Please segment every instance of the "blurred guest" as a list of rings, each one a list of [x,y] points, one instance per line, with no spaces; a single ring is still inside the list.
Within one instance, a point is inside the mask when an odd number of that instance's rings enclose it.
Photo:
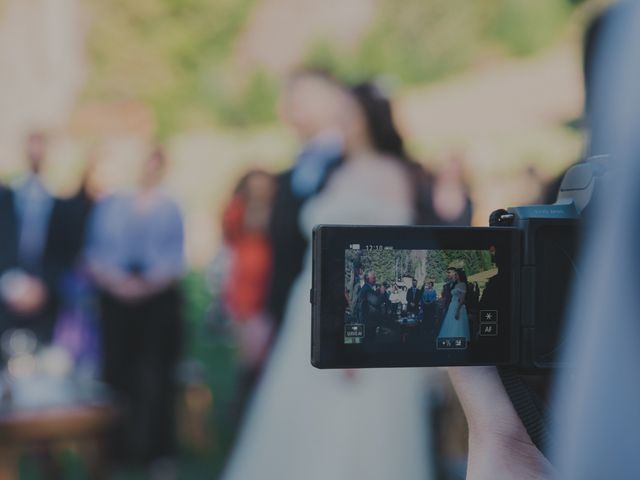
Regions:
[[[311,283],[311,262],[308,254],[305,267],[291,291],[283,325],[223,478],[230,479],[268,478],[312,480],[366,478],[370,480],[395,478],[422,479],[427,476],[426,437],[422,390],[422,373],[419,369],[358,371],[350,374],[340,371],[316,370],[310,364],[311,307],[308,300]],[[335,91],[344,115],[341,119],[344,137],[345,161],[331,176],[322,192],[304,206],[300,220],[308,239],[315,224],[322,223],[410,224],[414,218],[414,197],[401,138],[394,126],[389,102],[374,85],[364,84],[347,91]]]
[[[87,251],[87,262],[93,278],[100,291],[103,343],[103,378],[122,398],[126,413],[114,440],[114,453],[119,460],[151,463],[152,469],[168,463],[175,454],[175,395],[174,372],[182,341],[181,297],[178,284],[184,270],[183,247],[183,221],[179,207],[160,187],[167,161],[162,149],[154,149],[144,162],[138,189],[131,193],[115,194],[100,201],[92,214]]]
[[[92,152],[85,169],[80,188],[72,197],[61,201],[64,214],[58,226],[66,237],[67,247],[65,253],[67,258],[65,263],[67,267],[63,273],[60,288],[61,305],[55,328],[53,343],[67,350],[73,356],[77,372],[83,376],[93,376],[97,374],[101,357],[99,331],[94,304],[95,291],[82,261],[86,239],[88,222],[95,203],[100,195],[99,181],[97,175],[98,158],[96,152]]]
[[[303,205],[321,190],[330,174],[340,162],[343,155],[343,138],[337,125],[341,106],[336,100],[340,86],[332,77],[322,71],[310,70],[301,70],[290,77],[285,86],[280,107],[282,119],[297,135],[302,145],[293,167],[277,176],[277,187],[270,227],[274,259],[268,299],[268,310],[277,326],[282,322],[286,303],[293,283],[302,270],[304,256],[308,245],[306,236],[301,232],[298,222],[299,214]]]
[[[242,409],[259,375],[270,339],[271,325],[265,314],[265,303],[269,279],[272,267],[272,252],[267,230],[274,190],[274,178],[264,171],[254,170],[246,174],[240,181],[223,215],[223,227],[225,243],[231,254],[229,270],[223,290],[223,302],[227,313],[231,317],[239,348],[240,377],[236,402],[238,409]]]
[[[68,257],[65,231],[60,227],[64,216],[64,209],[61,202],[53,197],[43,183],[40,175],[46,159],[46,137],[39,132],[28,136],[26,153],[28,172],[14,183],[11,190],[5,190],[0,195],[0,233],[2,248],[0,252],[0,334],[10,328],[27,328],[32,330],[40,342],[46,343],[51,340],[58,304],[58,283]]]
[[[92,151],[86,164],[80,187],[74,195],[62,201],[65,209],[65,218],[64,227],[68,232],[67,238],[70,243],[68,247],[69,256],[74,260],[78,260],[83,252],[87,234],[87,227],[90,216],[96,202],[103,194],[100,184],[98,168],[100,161],[99,153],[96,151]]]

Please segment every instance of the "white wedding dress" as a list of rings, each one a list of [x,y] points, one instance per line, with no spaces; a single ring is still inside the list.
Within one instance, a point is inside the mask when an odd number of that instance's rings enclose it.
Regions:
[[[308,254],[306,266],[292,289],[282,329],[223,476],[224,480],[256,480],[263,479],[286,480],[409,480],[430,478],[430,452],[428,441],[427,405],[425,399],[425,369],[317,370],[310,365],[311,310],[309,300],[311,281],[311,264]],[[379,157],[350,158],[331,178],[324,191],[304,207],[301,223],[307,234],[318,223],[347,224],[409,224],[412,218],[411,188],[405,173],[395,161]]]

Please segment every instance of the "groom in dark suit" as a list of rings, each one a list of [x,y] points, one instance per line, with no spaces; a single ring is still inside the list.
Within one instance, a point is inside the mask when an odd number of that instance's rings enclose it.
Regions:
[[[336,135],[336,119],[340,112],[336,96],[341,89],[336,80],[322,71],[302,70],[291,76],[287,82],[281,102],[281,110],[284,122],[296,132],[303,144],[293,167],[285,171],[278,176],[269,232],[273,248],[273,266],[267,302],[267,309],[277,328],[281,324],[291,288],[295,280],[301,272],[308,242],[300,227],[300,213],[304,204],[320,192],[333,170],[340,164],[343,155],[341,139]]]
[[[449,307],[452,297],[452,290],[455,285],[455,277],[456,269],[453,267],[449,267],[446,271],[446,281],[444,285],[441,293],[440,306],[440,311],[438,317],[438,329],[442,320],[445,316]]]

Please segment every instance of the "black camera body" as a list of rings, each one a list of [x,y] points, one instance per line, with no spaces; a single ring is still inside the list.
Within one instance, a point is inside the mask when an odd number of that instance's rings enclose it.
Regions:
[[[519,293],[514,301],[516,305],[516,322],[519,340],[517,367],[528,370],[555,367],[564,340],[562,336],[563,326],[567,303],[577,272],[578,245],[580,224],[580,216],[573,202],[563,204],[516,207],[493,213],[490,220],[491,225],[505,225],[505,228],[515,228],[520,232],[519,263]]]
[[[559,367],[559,352],[563,344],[563,321],[569,297],[576,279],[584,209],[591,201],[597,183],[604,173],[602,159],[598,158],[573,166],[564,177],[556,204],[522,206],[493,212],[489,227],[369,226],[316,226],[313,237],[312,334],[311,363],[319,368],[414,367],[421,366],[507,365],[530,371]]]

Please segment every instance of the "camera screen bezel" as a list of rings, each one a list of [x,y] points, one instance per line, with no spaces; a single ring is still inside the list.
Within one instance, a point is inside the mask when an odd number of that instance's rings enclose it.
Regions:
[[[519,354],[518,296],[520,279],[520,233],[516,228],[504,227],[443,227],[421,226],[367,226],[317,225],[313,232],[313,275],[311,295],[312,315],[311,364],[319,368],[365,368],[398,367],[486,365],[516,365]],[[414,351],[375,351],[368,347],[345,345],[343,341],[344,307],[336,299],[344,298],[344,282],[345,252],[352,244],[390,246],[396,249],[423,250],[437,249],[450,250],[488,250],[493,246],[499,253],[499,268],[502,276],[501,287],[508,290],[500,305],[500,309],[508,314],[501,314],[500,327],[504,333],[497,338],[487,342],[483,350],[448,351],[433,353]]]

